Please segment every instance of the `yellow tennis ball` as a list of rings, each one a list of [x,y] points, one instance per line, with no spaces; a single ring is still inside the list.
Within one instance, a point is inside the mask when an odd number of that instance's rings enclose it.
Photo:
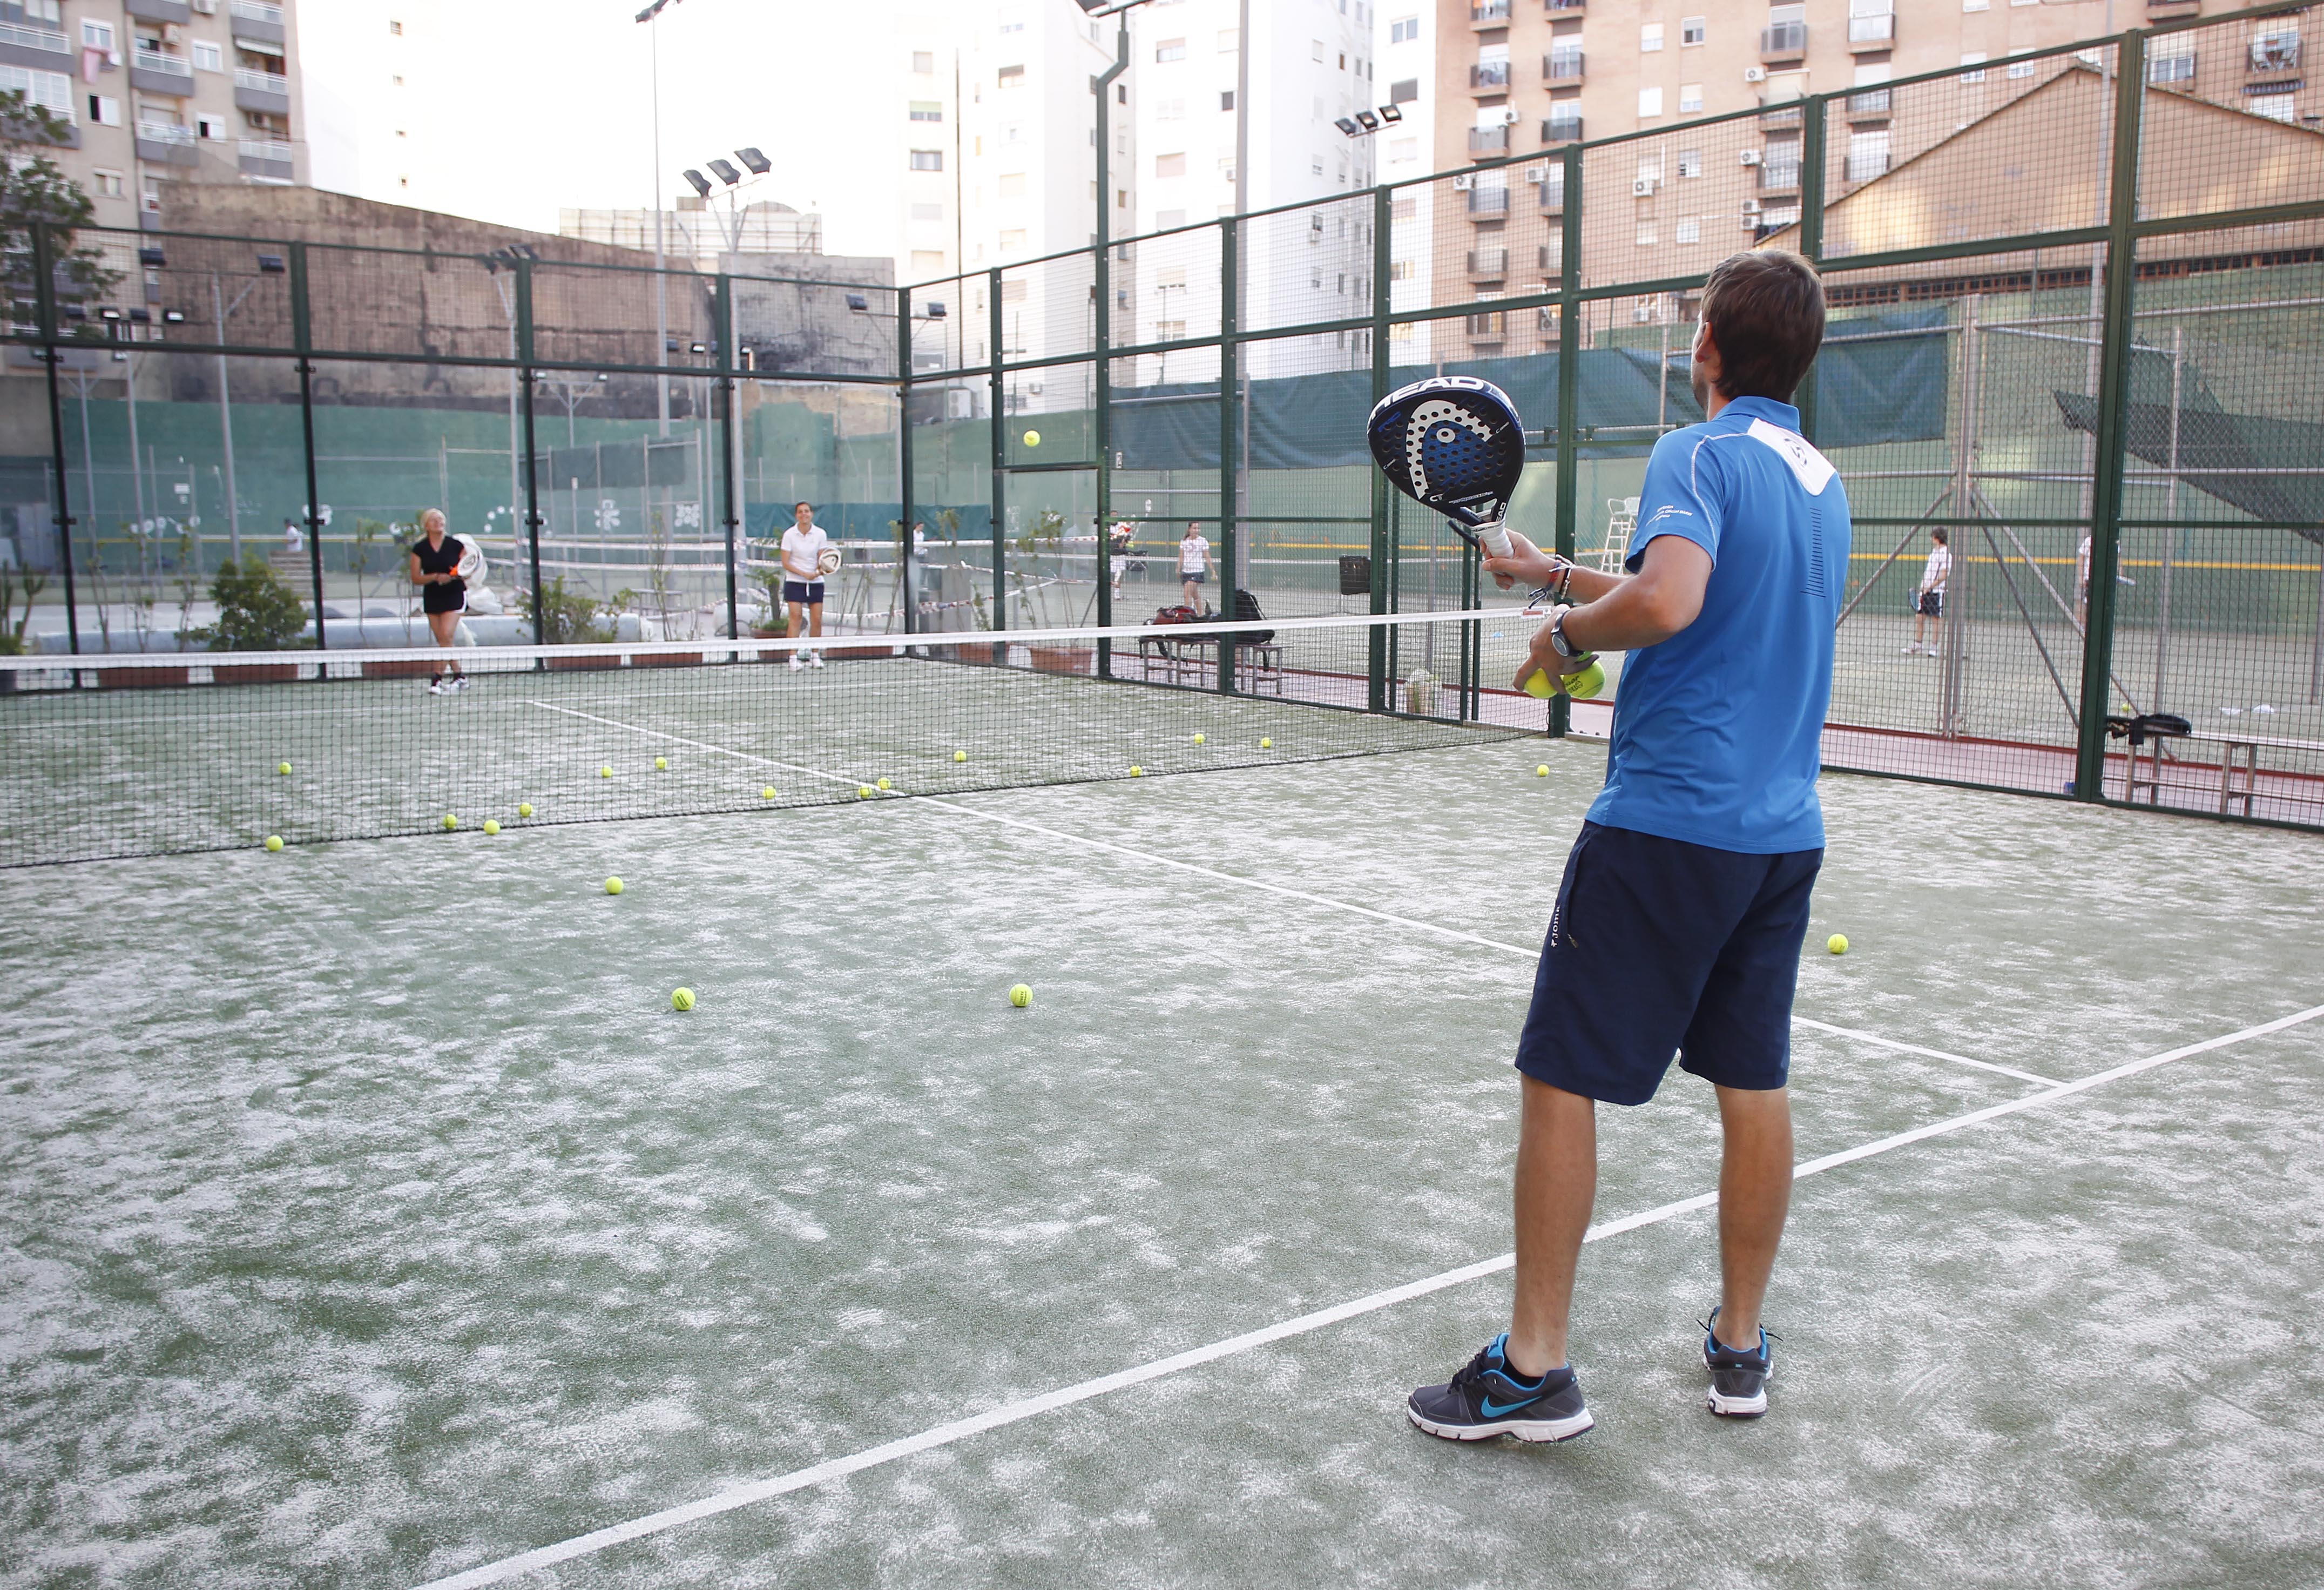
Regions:
[[[281,853],[284,847],[284,842],[280,836],[269,835],[264,841],[264,848],[270,853]]]
[[[457,828],[457,819],[455,815],[447,813],[441,820],[441,826],[447,831],[451,831]]]
[[[521,802],[518,808],[518,814],[521,818],[530,818],[534,814],[534,806],[529,802]]]
[[[1259,747],[1263,750],[1273,748],[1271,737],[1263,737],[1259,743]]]
[[[1134,763],[1130,770],[1130,777],[1142,777],[1142,767]]]
[[[1029,1006],[1032,997],[1032,991],[1028,985],[1020,983],[1012,986],[1009,994],[1010,1002],[1013,1007],[1022,1009]]]
[[[762,788],[761,796],[765,800],[776,799],[777,791],[774,786],[770,785]]]
[[[289,776],[292,771],[292,765],[288,761],[281,763],[278,766],[278,775]]]
[[[623,892],[624,884],[619,876],[610,876],[604,880],[604,890],[610,895],[618,895]]]
[[[496,819],[487,818],[483,825],[483,832],[488,836],[497,836],[501,830],[501,826]]]
[[[1028,430],[1023,434],[1023,445],[1028,448],[1038,448],[1040,444],[1040,433],[1036,430]]]
[[[689,988],[682,986],[675,989],[671,996],[671,1004],[676,1011],[682,1012],[689,1011],[695,1006],[696,997],[694,991]]]
[[[964,763],[967,759],[967,754],[965,751],[961,749],[956,749],[953,754],[953,759],[956,763]]]
[[[875,792],[871,785],[859,785],[858,793],[860,799],[870,799]]]
[[[1550,772],[1550,767],[1545,763],[1536,765],[1536,777],[1547,777]]]
[[[1205,744],[1206,737],[1204,733],[1198,732],[1193,735],[1193,743],[1198,745]]]
[[[655,767],[657,771],[667,771],[669,764],[666,757],[658,756],[655,761]]]
[[[613,775],[613,771],[609,765],[603,765],[600,770],[600,778],[610,779]]]
[[[883,776],[877,780],[877,785],[878,789],[884,791],[892,789],[891,781],[889,777]]]
[[[1848,938],[1843,934],[1832,934],[1827,941],[1827,948],[1830,953],[1836,956],[1845,954],[1849,948]]]

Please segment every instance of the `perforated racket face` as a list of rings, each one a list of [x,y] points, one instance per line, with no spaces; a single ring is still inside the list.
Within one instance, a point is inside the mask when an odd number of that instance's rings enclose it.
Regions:
[[[1524,448],[1521,421],[1506,394],[1489,384],[1470,377],[1435,377],[1405,387],[1376,406],[1367,430],[1374,459],[1395,485],[1413,499],[1460,523],[1471,526],[1496,523],[1504,516],[1509,495],[1523,475]]]
[[[459,535],[455,538],[462,547],[462,554],[456,567],[456,574],[464,580],[476,579],[484,571],[485,561],[480,545],[470,536]]]
[[[817,561],[818,570],[826,575],[836,572],[842,566],[844,555],[836,549],[826,549],[820,555]]]

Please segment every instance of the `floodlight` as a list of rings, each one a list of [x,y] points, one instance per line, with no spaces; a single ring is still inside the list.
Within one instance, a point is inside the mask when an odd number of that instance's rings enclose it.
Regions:
[[[739,183],[742,179],[742,172],[731,162],[722,159],[715,159],[706,162],[711,170],[723,182],[731,187]]]
[[[1334,124],[1345,135],[1351,137],[1360,136],[1362,130],[1352,118],[1342,116],[1335,119]]]
[[[180,310],[165,310],[163,313],[164,323],[171,325],[178,325],[186,323],[188,318],[185,312]]]
[[[123,311],[116,307],[107,306],[100,310],[100,318],[108,322],[122,320]]]
[[[1402,122],[1403,114],[1399,106],[1394,104],[1388,104],[1379,107],[1379,116],[1384,123],[1394,124]]]
[[[284,274],[287,269],[284,255],[260,253],[255,258],[260,273],[270,274]]]
[[[735,155],[750,171],[756,175],[765,175],[771,171],[771,163],[755,145],[736,150]]]
[[[139,262],[142,266],[153,267],[161,267],[166,265],[166,257],[163,250],[158,247],[141,247],[139,251]]]
[[[947,314],[946,305],[942,302],[930,302],[924,307],[924,317],[928,319],[942,319],[946,318]]]
[[[851,311],[866,312],[870,309],[867,296],[860,293],[849,293],[844,296],[847,307]]]
[[[706,199],[713,192],[713,186],[698,169],[687,169],[682,174],[687,181],[696,190],[698,196]]]
[[[707,346],[700,342],[694,342],[689,344],[688,350],[689,354],[695,356],[706,356],[709,351]]]
[[[1355,119],[1367,134],[1378,131],[1380,125],[1379,118],[1371,112],[1367,110],[1359,110],[1354,113]]]
[[[88,312],[86,306],[77,302],[64,304],[63,310],[66,319],[73,320],[86,320]]]

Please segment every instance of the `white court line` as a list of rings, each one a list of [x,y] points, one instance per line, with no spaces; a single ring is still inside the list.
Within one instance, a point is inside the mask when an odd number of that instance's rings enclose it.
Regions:
[[[1210,868],[1176,857],[1067,831],[939,797],[891,791],[889,798],[906,798],[982,820],[1082,846],[1343,912],[1356,914],[1445,938],[1536,960],[1539,951],[1326,895]],[[545,709],[716,753],[861,788],[863,780],[768,758],[560,706],[534,702]],[[2042,1086],[2057,1086],[2057,1080],[2016,1068],[1892,1040],[1858,1030],[1836,1026],[1794,1014],[1794,1024],[1895,1049],[2011,1077]]]
[[[951,1444],[1002,1427],[1327,1327],[1514,1267],[1514,1254],[1505,1253],[1157,1360],[1009,1403],[963,1419],[774,1477],[729,1488],[706,1497],[431,1581],[418,1590],[472,1590]],[[2160,1066],[2273,1033],[2324,1016],[2321,1005],[2269,1021],[2125,1064],[2031,1095],[1868,1142],[1797,1166],[1794,1181],[1903,1147],[2059,1101]],[[1583,1241],[1596,1242],[1716,1205],[1715,1191],[1674,1202],[1591,1227]]]

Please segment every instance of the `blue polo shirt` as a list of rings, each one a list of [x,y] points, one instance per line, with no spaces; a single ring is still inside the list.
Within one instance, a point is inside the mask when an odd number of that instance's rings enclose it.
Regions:
[[[1776,855],[1821,848],[1825,841],[1817,787],[1821,734],[1831,694],[1835,625],[1845,587],[1851,532],[1847,498],[1831,464],[1799,435],[1796,409],[1761,396],[1735,399],[1711,421],[1665,435],[1649,460],[1628,566],[1634,573],[1654,538],[1678,535],[1703,548],[1714,563],[1701,613],[1688,627],[1660,643],[1628,653],[1620,672],[1606,785],[1588,815],[1593,822],[1737,852]]]

